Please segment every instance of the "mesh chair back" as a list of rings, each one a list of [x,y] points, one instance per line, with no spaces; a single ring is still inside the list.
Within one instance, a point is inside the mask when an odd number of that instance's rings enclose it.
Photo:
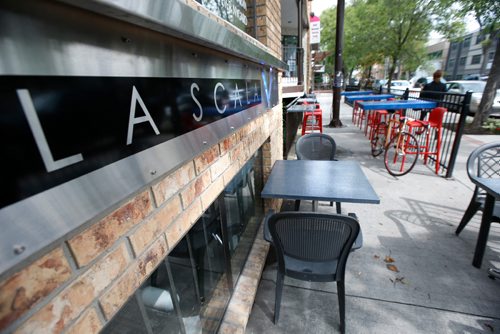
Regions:
[[[335,155],[336,151],[336,144],[334,140],[331,136],[325,134],[319,133],[312,133],[300,137],[296,144],[296,153],[299,160],[334,160]]]
[[[285,267],[284,256],[286,256],[303,261],[318,262],[331,262],[337,260],[337,275],[343,276],[348,255],[357,236],[360,229],[358,221],[354,218],[349,216],[339,215],[322,214],[310,212],[281,212],[270,217],[268,222],[270,231],[274,245],[277,251],[279,265]]]
[[[472,152],[467,161],[467,171],[470,178],[474,176],[485,178],[500,178],[500,142],[493,142],[481,146],[477,148]],[[482,198],[485,198],[485,192],[476,187],[474,196]]]

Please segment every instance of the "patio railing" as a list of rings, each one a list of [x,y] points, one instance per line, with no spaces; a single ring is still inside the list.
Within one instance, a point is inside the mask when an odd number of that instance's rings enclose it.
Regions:
[[[471,93],[462,94],[458,94],[443,92],[431,92],[432,98],[426,97],[420,97],[420,91],[407,89],[401,98],[406,100],[411,99],[419,99],[438,102],[438,107],[443,107],[448,110],[445,114],[443,122],[443,128],[441,141],[440,158],[440,165],[439,174],[447,178],[451,178],[456,160],[461,139],[469,110],[469,106],[471,97]],[[407,116],[418,119],[421,117],[422,110],[408,110]],[[434,137],[431,137],[431,144],[430,151],[436,150],[436,141]],[[435,165],[436,161],[435,156],[429,156],[430,163]]]

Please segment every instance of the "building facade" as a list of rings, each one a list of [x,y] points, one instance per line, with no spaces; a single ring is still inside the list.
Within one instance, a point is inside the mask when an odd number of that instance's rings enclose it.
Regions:
[[[484,34],[480,31],[477,31],[466,35],[461,40],[450,42],[448,56],[446,61],[445,76],[446,80],[451,80],[474,79],[478,80],[487,76],[492,65],[496,48],[497,39],[493,40],[486,53],[487,54],[483,54],[482,43],[485,38]]]
[[[0,216],[0,331],[19,333],[110,333],[203,332],[244,333],[269,246],[262,239],[262,217],[268,209],[280,210],[281,200],[261,200],[259,194],[275,160],[283,158],[283,129],[282,74],[290,69],[282,60],[282,4],[280,0],[227,1],[223,7],[214,2],[145,0],[139,2],[119,1],[3,1],[0,7],[0,78],[2,82],[0,112],[2,155],[9,164],[3,164]]]

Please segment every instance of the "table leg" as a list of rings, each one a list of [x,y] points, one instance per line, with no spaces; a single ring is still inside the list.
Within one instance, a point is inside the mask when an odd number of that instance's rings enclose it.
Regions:
[[[488,193],[486,197],[479,233],[475,251],[473,260],[473,264],[476,268],[480,268],[482,263],[482,259],[484,254],[488,238],[491,223],[492,215],[495,203],[495,197],[494,197]]]

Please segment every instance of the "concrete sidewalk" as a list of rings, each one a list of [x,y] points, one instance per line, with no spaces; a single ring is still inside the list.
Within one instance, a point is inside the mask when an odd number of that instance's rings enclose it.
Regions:
[[[486,274],[489,267],[500,268],[500,224],[492,224],[482,268],[478,269],[471,265],[479,228],[480,213],[475,216],[458,238],[454,232],[469,202],[474,188],[465,171],[466,160],[471,151],[483,143],[500,140],[500,136],[464,136],[452,179],[445,179],[436,175],[419,161],[411,173],[399,178],[392,177],[386,171],[381,157],[375,159],[371,155],[369,142],[362,132],[351,124],[352,108],[341,102],[341,119],[345,127],[323,129],[337,142],[337,159],[342,160],[357,160],[382,201],[379,205],[342,203],[342,213],[355,212],[360,220],[364,238],[364,247],[350,255],[346,271],[346,333],[500,333],[500,280],[490,280]],[[338,305],[335,283],[311,283],[285,278],[279,325],[273,324],[276,263],[270,262],[265,268],[247,328],[247,333],[337,333],[339,324]],[[324,113],[324,125],[330,121],[332,94],[318,94]],[[320,201],[319,212],[334,213],[336,208]],[[398,272],[389,270],[385,261],[389,256]],[[308,210],[310,203],[302,202],[301,209]]]

